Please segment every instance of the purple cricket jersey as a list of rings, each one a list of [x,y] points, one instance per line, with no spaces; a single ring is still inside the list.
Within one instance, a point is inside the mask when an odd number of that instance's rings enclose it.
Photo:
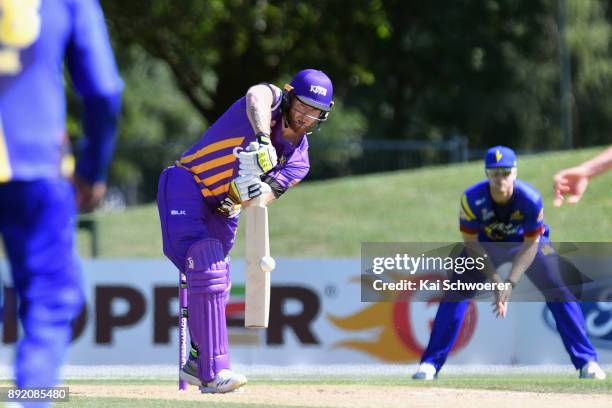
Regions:
[[[179,162],[181,166],[187,168],[193,175],[200,188],[205,201],[212,207],[216,207],[227,195],[231,181],[238,176],[239,163],[233,152],[238,147],[246,148],[251,142],[255,141],[255,133],[251,125],[246,112],[246,98],[242,97],[238,100],[216,121],[209,128],[196,143],[182,155]],[[310,166],[308,156],[308,142],[305,134],[296,146],[282,138],[283,117],[280,107],[282,98],[279,96],[272,107],[272,120],[276,122],[272,128],[271,141],[277,152],[278,160],[278,165],[266,175],[262,176],[268,184],[274,184],[273,190],[283,192],[303,179],[309,171]]]

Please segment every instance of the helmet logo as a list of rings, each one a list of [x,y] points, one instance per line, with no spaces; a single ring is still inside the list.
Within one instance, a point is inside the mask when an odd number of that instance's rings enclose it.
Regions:
[[[310,88],[310,92],[312,92],[316,94],[320,94],[321,95],[326,96],[327,92],[327,89],[321,86],[315,85],[311,85]]]
[[[502,157],[502,153],[498,150],[496,150],[495,154],[496,158],[496,162],[499,162],[500,161]]]

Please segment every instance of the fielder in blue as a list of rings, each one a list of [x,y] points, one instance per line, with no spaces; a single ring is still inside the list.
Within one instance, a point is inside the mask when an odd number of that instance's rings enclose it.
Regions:
[[[71,337],[71,322],[80,311],[84,300],[79,266],[75,246],[75,223],[77,202],[83,211],[92,209],[104,194],[107,171],[114,147],[122,86],[110,45],[101,8],[96,0],[0,0],[0,231],[10,263],[13,282],[19,305],[18,313],[24,332],[17,346],[15,364],[15,383],[19,388],[55,386]],[[63,74],[64,62],[82,102],[84,141],[75,174],[76,196],[74,186],[62,171],[62,156],[67,142],[66,129],[66,105]]]
[[[515,153],[509,147],[497,146],[488,150],[485,156],[485,167],[486,179],[466,189],[461,199],[459,224],[466,248],[480,248],[480,252],[486,252],[492,264],[486,277],[483,273],[467,273],[460,278],[481,281],[488,279],[495,283],[504,283],[495,268],[503,263],[511,262],[512,266],[503,289],[497,292],[494,310],[498,317],[505,318],[512,289],[524,273],[544,295],[556,322],[557,329],[574,366],[580,371],[580,378],[605,379],[606,375],[598,365],[596,351],[587,337],[583,314],[573,295],[559,277],[558,256],[550,246],[548,226],[544,222],[544,217],[541,194],[533,187],[517,178],[517,161]],[[447,292],[447,297],[441,302],[435,318],[429,342],[417,371],[412,378],[418,380],[431,380],[437,377],[459,333],[469,300],[475,293],[463,293],[461,298],[451,298]]]

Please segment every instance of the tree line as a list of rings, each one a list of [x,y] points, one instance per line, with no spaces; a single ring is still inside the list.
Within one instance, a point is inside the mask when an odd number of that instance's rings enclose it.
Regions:
[[[351,1],[195,0],[101,0],[126,88],[118,151],[111,175],[116,181],[141,185],[142,199],[153,198],[158,172],[194,142],[205,129],[254,83],[271,82],[281,86],[303,67],[322,68],[333,79],[337,104],[329,122],[310,141],[330,144],[313,161],[315,178],[351,173],[350,160],[358,160],[364,151],[354,147],[361,139],[423,140],[440,141],[458,134],[466,136],[472,149],[503,143],[522,150],[537,151],[566,148],[561,127],[561,39],[565,39],[570,53],[571,87],[572,147],[609,143],[612,139],[612,67],[610,11],[607,3],[594,0],[471,0],[445,1],[355,0]],[[559,11],[565,11],[568,17],[565,29],[559,25]],[[78,125],[72,119],[69,133],[78,135]],[[339,148],[349,143],[350,149]]]

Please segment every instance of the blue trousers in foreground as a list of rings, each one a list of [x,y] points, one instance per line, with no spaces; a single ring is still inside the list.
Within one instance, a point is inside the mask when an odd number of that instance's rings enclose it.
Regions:
[[[10,263],[13,282],[18,302],[18,313],[23,329],[22,335],[17,345],[15,364],[15,382],[18,387],[49,387],[58,384],[59,370],[64,360],[72,334],[71,323],[81,310],[83,299],[81,272],[75,248],[75,222],[76,216],[74,192],[71,184],[66,179],[44,179],[33,181],[0,183],[0,231]]]

